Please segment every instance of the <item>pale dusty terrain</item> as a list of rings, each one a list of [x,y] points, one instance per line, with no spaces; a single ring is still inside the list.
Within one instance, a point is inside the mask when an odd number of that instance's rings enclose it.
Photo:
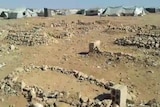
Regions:
[[[112,65],[107,65],[106,61],[104,56],[96,57],[97,56],[90,57],[82,56],[78,53],[84,52],[88,52],[88,44],[93,41],[100,40],[101,42],[101,48],[103,51],[114,52],[121,52],[125,53],[130,54],[136,57],[143,57],[147,56],[142,51],[153,51],[155,50],[140,49],[136,47],[128,47],[119,46],[113,43],[116,38],[120,38],[126,36],[131,36],[135,33],[118,32],[114,31],[110,32],[104,32],[107,24],[110,23],[115,25],[120,26],[121,24],[129,26],[135,25],[137,26],[152,25],[160,26],[160,22],[159,19],[160,15],[156,14],[152,14],[141,17],[101,17],[95,16],[91,17],[83,16],[57,16],[50,18],[34,18],[11,20],[0,20],[0,31],[3,33],[0,36],[1,39],[0,46],[5,44],[9,45],[6,40],[3,40],[3,37],[7,35],[7,31],[11,30],[26,30],[33,29],[33,27],[41,27],[41,25],[45,25],[43,31],[52,34],[58,34],[61,32],[69,32],[73,34],[73,36],[68,38],[55,38],[53,43],[47,45],[31,46],[23,46],[15,45],[18,49],[12,51],[6,52],[0,52],[0,64],[4,62],[6,63],[6,66],[0,68],[0,79],[2,79],[17,68],[26,65],[32,64],[41,66],[42,65],[50,65],[59,66],[63,68],[70,69],[74,69],[95,77],[100,79],[103,78],[108,81],[112,81],[116,83],[120,83],[129,86],[134,86],[133,92],[137,95],[136,100],[138,103],[142,100],[147,101],[151,99],[155,98],[160,102],[160,71],[160,66],[153,67],[152,65],[147,67],[143,66],[143,62],[135,63],[129,63],[125,64],[120,62]],[[76,92],[81,92],[85,96],[93,98],[108,91],[98,87],[87,82],[78,82],[76,79],[60,74],[46,71],[44,72],[35,71],[35,72],[21,74],[19,80],[23,80],[27,85],[34,85],[39,86],[46,90],[50,90],[52,91],[56,90]],[[8,105],[13,104],[17,107],[25,107],[27,101],[21,96],[1,96],[4,98],[4,102],[0,102],[0,107],[8,107]],[[84,23],[93,22],[93,30],[91,25],[76,25],[78,19]],[[50,27],[54,24],[62,22],[63,21],[69,25],[66,27],[62,25],[58,27]],[[95,21],[99,21],[106,22],[101,24],[95,23]],[[160,61],[160,57],[156,57],[152,59],[155,60]],[[85,29],[89,29],[88,33],[83,33],[82,31],[86,32]],[[154,71],[154,73],[147,73],[147,71]],[[81,29],[78,28],[81,27]]]

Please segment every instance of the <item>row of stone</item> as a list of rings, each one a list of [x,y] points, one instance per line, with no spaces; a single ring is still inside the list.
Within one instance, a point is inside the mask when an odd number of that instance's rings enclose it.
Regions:
[[[110,81],[106,81],[103,79],[97,79],[93,76],[92,75],[88,76],[89,75],[85,74],[82,72],[75,70],[69,70],[56,66],[46,66],[48,65],[41,66],[37,66],[31,65],[33,66],[27,66],[25,67],[25,71],[32,71],[32,69],[38,69],[44,71],[48,70],[55,71],[68,75],[73,76],[79,80],[82,81],[87,81],[91,83],[92,84],[94,84],[98,86],[102,87],[106,89],[110,89],[108,88],[114,85],[114,83]]]
[[[147,49],[159,49],[160,47],[160,37],[156,37],[146,36],[131,36],[133,37],[128,37],[117,39],[116,39],[114,43],[119,45],[126,46],[137,46],[139,49],[139,47],[143,47]]]
[[[146,33],[137,33],[137,36],[143,36],[156,37],[160,37],[160,34],[158,33],[152,33],[148,32]]]
[[[139,33],[143,32],[147,32],[158,29],[160,27],[151,25],[141,26],[127,26],[123,25],[117,26],[116,24],[116,26],[111,24],[109,26],[108,24],[106,31],[111,30],[117,31],[115,30],[119,31],[130,32],[141,32]]]
[[[20,71],[21,72],[31,72],[35,69],[40,69],[38,70],[44,71],[49,70],[54,71],[68,75],[72,76],[76,78],[81,81],[87,81],[98,86],[106,89],[110,89],[110,87],[114,85],[114,83],[110,81],[106,81],[103,79],[97,79],[93,76],[92,75],[90,76],[87,75],[82,72],[80,72],[76,70],[67,70],[57,66],[46,66],[48,65],[42,66],[37,66],[31,65],[33,66],[26,66],[25,65],[24,70],[17,71],[15,72],[11,72],[13,73],[8,75],[8,76],[1,80],[0,85],[1,92],[5,93],[6,94],[15,94],[17,93],[16,89],[21,90],[24,84],[22,83],[24,82],[17,82],[18,76]]]

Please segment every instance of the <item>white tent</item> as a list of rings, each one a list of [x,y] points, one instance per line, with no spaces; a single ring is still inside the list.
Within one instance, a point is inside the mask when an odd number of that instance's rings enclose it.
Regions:
[[[121,15],[123,12],[123,7],[121,6],[117,7],[110,7],[106,8],[104,12],[103,11],[103,15],[114,16],[121,16]]]
[[[134,12],[134,16],[142,16],[146,15],[145,10],[143,7],[136,7],[135,11]]]

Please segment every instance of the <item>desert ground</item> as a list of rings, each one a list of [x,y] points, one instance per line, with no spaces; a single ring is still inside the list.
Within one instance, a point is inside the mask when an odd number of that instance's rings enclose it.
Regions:
[[[0,87],[1,88],[0,95],[0,107],[25,107],[31,102],[27,100],[25,92],[13,86],[18,82],[25,84],[28,87],[38,87],[47,92],[67,92],[74,95],[71,99],[67,98],[70,102],[74,102],[77,93],[90,99],[94,99],[98,96],[110,92],[107,89],[85,80],[80,80],[71,75],[59,72],[54,68],[59,67],[65,69],[65,71],[69,71],[76,70],[88,76],[92,76],[100,80],[102,79],[112,84],[121,84],[127,86],[132,100],[133,100],[136,106],[140,106],[140,104],[146,104],[149,100],[156,99],[156,103],[160,102],[160,56],[160,19],[159,21],[160,14],[149,14],[142,17],[133,17],[129,16],[123,17],[110,17],[88,16],[73,15],[65,16],[43,17],[16,19],[7,20],[3,19],[0,19],[0,80],[1,78]],[[89,53],[89,43],[97,41],[97,40],[101,40],[100,52]],[[76,107],[76,105],[67,103],[61,103],[56,100],[56,107]],[[45,104],[43,100],[35,98],[35,101]],[[12,77],[18,77],[14,81]],[[100,107],[99,105],[94,107]]]

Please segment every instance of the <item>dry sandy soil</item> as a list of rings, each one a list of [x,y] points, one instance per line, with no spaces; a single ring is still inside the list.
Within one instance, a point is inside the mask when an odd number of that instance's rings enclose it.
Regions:
[[[84,52],[88,52],[88,44],[93,41],[100,40],[101,42],[101,48],[103,51],[114,52],[121,52],[132,55],[136,57],[145,57],[144,51],[151,51],[153,50],[140,49],[133,47],[127,47],[119,46],[114,43],[115,38],[120,38],[126,36],[130,36],[134,33],[118,32],[114,31],[110,32],[104,32],[106,27],[108,23],[114,24],[120,26],[121,24],[129,26],[136,25],[136,26],[153,25],[160,25],[159,19],[160,15],[156,14],[152,14],[141,17],[99,17],[95,16],[91,17],[83,16],[57,16],[50,18],[32,18],[12,20],[0,20],[0,30],[2,33],[0,36],[1,40],[0,45],[5,45],[9,46],[8,42],[2,39],[7,35],[9,30],[18,30],[22,29],[29,30],[36,26],[36,27],[40,27],[44,25],[43,31],[52,34],[58,34],[62,32],[69,32],[73,34],[73,37],[59,38],[55,38],[55,42],[47,45],[31,46],[27,46],[15,45],[18,49],[12,51],[6,52],[0,52],[0,64],[4,62],[7,65],[1,68],[0,69],[0,79],[2,79],[17,68],[22,66],[31,64],[38,65],[50,65],[59,66],[63,68],[69,69],[73,69],[86,73],[84,74],[92,75],[99,79],[103,78],[106,80],[111,81],[129,86],[134,86],[133,93],[137,94],[136,101],[139,102],[142,100],[147,101],[151,99],[155,98],[160,102],[160,66],[155,67],[151,66],[145,67],[142,62],[134,64],[130,63],[125,64],[120,62],[111,65],[107,65],[105,61],[105,57],[101,56],[100,57],[92,56],[93,57],[82,56],[78,53]],[[49,72],[40,72],[36,71],[34,72],[21,74],[19,79],[24,81],[28,85],[36,85],[42,87],[46,90],[60,90],[76,92],[81,92],[85,96],[93,98],[107,91],[98,87],[93,85],[86,82],[80,83],[75,79],[61,74]],[[4,102],[0,102],[0,107],[8,107],[11,103],[17,107],[25,107],[27,101],[21,96],[1,96],[4,98]],[[51,25],[61,22],[64,22],[68,24],[67,27],[61,25],[57,27]],[[93,23],[93,25],[75,25],[79,20],[85,23]],[[100,24],[94,22],[99,21],[106,22],[101,24]],[[152,60],[160,61],[159,57]],[[155,73],[147,73],[147,71],[152,71]],[[89,31],[85,34],[87,28]]]

